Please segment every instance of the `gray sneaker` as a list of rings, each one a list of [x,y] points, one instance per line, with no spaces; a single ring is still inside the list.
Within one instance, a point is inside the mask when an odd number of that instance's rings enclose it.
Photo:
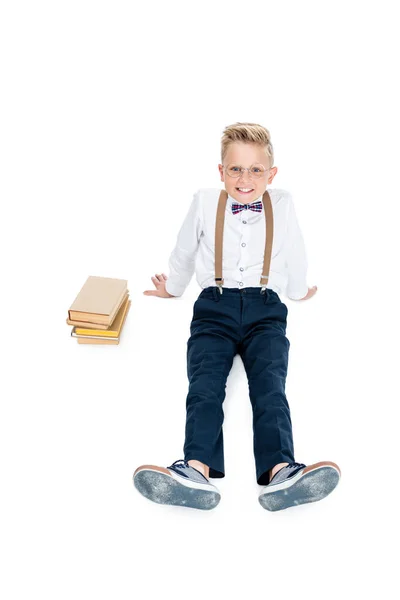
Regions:
[[[190,465],[186,460],[179,459],[166,468],[152,465],[143,465],[134,470],[133,481],[136,488],[142,495],[156,503],[183,506],[205,510],[209,510],[217,506],[221,497],[219,490],[198,470]]]
[[[311,502],[318,501],[330,494],[337,485],[341,475],[340,467],[335,463],[331,461],[322,461],[308,466],[303,463],[292,462],[278,470],[272,478],[268,485],[264,486],[259,495],[259,501],[262,507],[271,511],[278,511],[289,507]]]

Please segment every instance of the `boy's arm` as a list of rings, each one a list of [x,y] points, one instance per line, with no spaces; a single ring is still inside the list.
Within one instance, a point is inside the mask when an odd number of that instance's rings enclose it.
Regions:
[[[288,202],[287,223],[285,246],[286,264],[288,271],[288,281],[286,293],[289,299],[298,300],[304,298],[307,294],[309,289],[307,283],[307,277],[308,261],[303,236],[298,221],[291,194],[289,194]]]
[[[195,192],[191,204],[177,237],[176,245],[169,258],[169,275],[166,281],[165,290],[173,296],[181,296],[184,292],[190,281],[193,275],[195,267],[195,260],[202,231],[202,224],[199,192]]]

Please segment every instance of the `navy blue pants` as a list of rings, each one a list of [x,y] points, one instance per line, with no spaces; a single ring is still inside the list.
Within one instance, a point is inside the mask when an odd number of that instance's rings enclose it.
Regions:
[[[186,402],[186,420],[184,454],[186,460],[197,460],[209,466],[209,476],[215,478],[225,477],[223,442],[223,405],[226,383],[236,353],[241,356],[248,379],[249,393],[253,414],[253,445],[257,483],[261,485],[269,484],[268,471],[277,463],[294,461],[294,452],[290,411],[285,393],[285,387],[290,343],[286,336],[287,308],[276,292],[268,288],[261,294],[261,287],[233,288],[223,288],[222,295],[216,285],[202,290],[194,305],[189,338],[187,344],[187,371],[189,382],[189,389]]]

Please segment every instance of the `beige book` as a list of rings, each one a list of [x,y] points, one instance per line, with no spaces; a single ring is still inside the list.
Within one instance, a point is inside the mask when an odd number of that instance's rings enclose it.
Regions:
[[[124,313],[119,333],[119,337],[115,338],[108,338],[93,336],[74,336],[79,344],[97,344],[114,345],[118,345],[120,341],[122,332],[126,319],[128,313],[131,305],[131,301],[129,299],[126,310]]]
[[[69,325],[96,330],[107,330],[113,327],[116,318],[119,310],[129,296],[129,289],[126,293],[122,299],[121,304],[118,308],[117,312],[111,324],[109,325],[104,325],[96,323],[85,322],[67,319],[66,318],[66,323]]]
[[[111,326],[106,330],[89,328],[85,328],[74,326],[71,332],[71,337],[89,336],[94,337],[117,338],[119,337],[125,318],[125,314],[129,308],[131,303],[128,295],[120,307],[120,308]]]
[[[68,313],[68,319],[71,321],[76,321],[110,326],[127,293],[127,280],[93,276],[89,276],[70,307]]]

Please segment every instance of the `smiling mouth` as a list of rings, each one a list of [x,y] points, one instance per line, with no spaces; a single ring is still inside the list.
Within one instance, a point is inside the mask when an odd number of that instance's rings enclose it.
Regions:
[[[237,187],[235,188],[239,193],[244,194],[249,194],[253,192],[254,190],[255,189],[245,188],[239,188]]]

